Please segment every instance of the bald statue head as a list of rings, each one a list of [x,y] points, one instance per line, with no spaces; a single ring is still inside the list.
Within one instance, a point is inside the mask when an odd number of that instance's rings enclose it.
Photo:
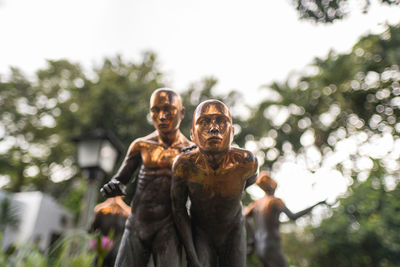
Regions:
[[[261,171],[256,181],[256,184],[268,194],[271,195],[273,195],[277,186],[277,182],[272,178],[270,177],[269,173],[265,171]]]
[[[226,105],[220,101],[216,100],[207,100],[198,105],[193,115],[193,121],[191,135],[192,140],[200,150],[209,153],[216,153],[226,151],[230,148],[231,143],[233,139],[233,134],[232,119],[229,111]]]
[[[150,111],[152,120],[154,125],[158,132],[167,133],[178,130],[181,122],[184,116],[184,109],[180,96],[174,91],[168,88],[160,88],[154,91],[150,99]]]

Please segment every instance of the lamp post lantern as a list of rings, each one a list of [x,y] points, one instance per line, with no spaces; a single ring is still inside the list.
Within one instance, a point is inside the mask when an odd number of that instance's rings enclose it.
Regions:
[[[79,226],[87,230],[94,215],[93,212],[97,199],[100,184],[105,176],[113,171],[114,166],[120,154],[121,146],[119,142],[112,134],[101,129],[98,129],[94,131],[73,139],[77,144],[77,159],[79,167],[83,170],[83,173],[88,183],[87,189],[85,193],[84,200],[79,220]]]

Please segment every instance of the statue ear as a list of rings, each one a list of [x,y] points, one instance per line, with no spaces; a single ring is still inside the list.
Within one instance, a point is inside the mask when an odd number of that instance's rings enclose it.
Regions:
[[[234,128],[235,127],[231,126],[231,132],[230,139],[230,143],[232,143],[234,138]]]
[[[190,138],[193,142],[194,137],[193,134],[193,127],[190,131]]]

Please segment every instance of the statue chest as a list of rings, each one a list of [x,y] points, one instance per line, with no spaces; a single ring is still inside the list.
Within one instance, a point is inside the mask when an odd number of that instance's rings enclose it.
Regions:
[[[141,152],[143,164],[148,168],[171,168],[173,162],[175,158],[180,152],[180,148],[172,147],[170,147],[166,148],[160,145],[153,145],[145,147],[143,147]]]
[[[199,170],[193,173],[193,175],[190,180],[189,190],[196,194],[197,193],[193,191],[200,191],[210,197],[218,196],[225,197],[233,198],[240,197],[243,191],[245,181],[245,177],[244,171],[239,168],[234,168],[229,170],[223,170],[218,172],[214,172],[210,170]]]

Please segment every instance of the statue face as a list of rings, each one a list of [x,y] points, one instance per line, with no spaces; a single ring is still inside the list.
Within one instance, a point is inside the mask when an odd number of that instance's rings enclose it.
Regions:
[[[152,95],[150,101],[150,111],[153,123],[158,132],[164,133],[168,133],[172,131],[178,130],[181,122],[184,116],[184,109],[180,98],[178,94],[171,90],[166,88],[162,88],[156,90]]]
[[[228,150],[233,139],[233,130],[231,118],[228,108],[222,102],[215,100],[207,100],[209,101],[202,102],[196,109],[194,113],[191,133],[191,137],[193,141],[201,151],[210,152],[220,152]]]

